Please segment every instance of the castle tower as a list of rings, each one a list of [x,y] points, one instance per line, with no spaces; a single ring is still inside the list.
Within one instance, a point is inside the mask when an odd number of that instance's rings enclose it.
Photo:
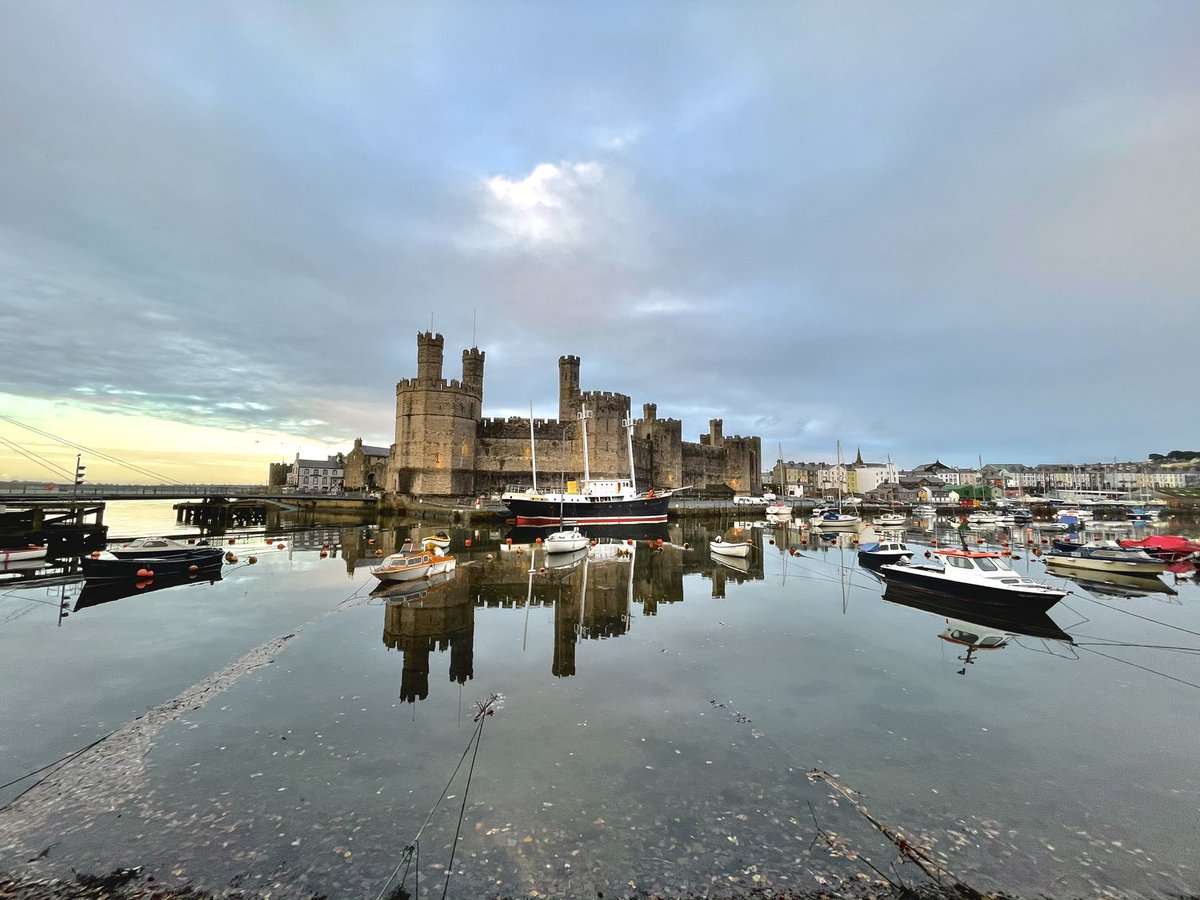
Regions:
[[[710,445],[716,448],[720,448],[724,445],[723,428],[723,419],[710,419]]]
[[[654,403],[643,403],[643,420],[647,423],[654,422],[657,417],[657,405]]]
[[[418,333],[417,340],[417,380],[426,383],[436,383],[442,380],[444,337],[440,334],[434,334],[430,332]]]
[[[580,360],[578,356],[560,356],[559,365],[560,399],[559,421],[564,424],[574,423],[580,411]]]
[[[475,394],[482,402],[485,353],[474,347],[463,351],[463,388]]]
[[[433,496],[459,496],[473,494],[477,429],[482,407],[483,353],[474,348],[464,353],[464,381],[441,379],[444,337],[426,332],[417,336],[418,378],[399,381],[396,390],[396,420],[395,441],[386,472],[386,489],[394,493]]]

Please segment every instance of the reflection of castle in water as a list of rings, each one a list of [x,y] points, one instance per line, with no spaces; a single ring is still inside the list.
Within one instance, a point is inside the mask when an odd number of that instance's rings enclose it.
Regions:
[[[473,643],[475,607],[522,609],[551,606],[554,611],[554,643],[550,670],[557,678],[576,675],[576,647],[581,641],[617,638],[629,633],[637,603],[643,615],[656,615],[660,604],[683,600],[684,553],[679,548],[615,543],[597,545],[586,551],[547,560],[544,551],[513,547],[504,549],[491,559],[463,564],[439,582],[422,581],[375,594],[385,601],[384,645],[403,654],[401,699],[409,703],[428,697],[431,654],[450,650],[449,681],[462,684],[474,677]]]
[[[400,699],[407,702],[425,699],[429,692],[430,653],[450,651],[449,681],[462,685],[473,677],[474,606],[470,598],[468,579],[454,578],[452,573],[438,581],[425,581],[402,585],[400,590],[382,594],[386,602],[383,641],[387,648],[401,651],[403,658]]]

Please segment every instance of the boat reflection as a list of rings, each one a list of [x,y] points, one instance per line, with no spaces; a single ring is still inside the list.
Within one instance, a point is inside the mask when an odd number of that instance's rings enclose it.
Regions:
[[[1134,575],[1111,572],[1095,573],[1095,578],[1089,578],[1084,572],[1056,565],[1051,557],[1047,561],[1047,573],[1075,583],[1092,595],[1131,598],[1150,596],[1154,594],[1177,595],[1178,591],[1155,575]]]
[[[74,612],[136,595],[142,595],[173,588],[203,583],[212,584],[222,580],[222,569],[219,560],[217,565],[204,567],[194,574],[182,573],[171,575],[158,575],[149,579],[89,580],[84,582],[74,608]]]
[[[977,605],[910,589],[893,582],[888,582],[883,596],[884,601],[930,613],[945,618],[946,626],[938,635],[939,639],[964,648],[965,653],[957,658],[963,665],[957,674],[965,674],[968,666],[974,664],[976,655],[980,652],[1003,649],[1013,638],[1025,636],[1070,644],[1074,643],[1072,637],[1064,631],[1045,612],[995,606],[983,609]]]

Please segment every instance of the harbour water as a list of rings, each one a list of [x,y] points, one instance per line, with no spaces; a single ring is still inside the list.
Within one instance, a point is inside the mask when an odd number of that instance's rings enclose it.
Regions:
[[[1070,641],[1018,633],[997,649],[971,651],[946,639],[947,617],[883,599],[880,580],[859,565],[850,538],[822,539],[802,528],[743,523],[756,548],[747,562],[712,559],[707,539],[735,524],[687,520],[627,539],[608,538],[579,560],[551,561],[504,528],[451,532],[455,576],[415,594],[374,595],[370,565],[416,528],[339,527],[294,534],[237,536],[221,579],[83,603],[79,586],[0,588],[0,862],[0,870],[44,877],[138,865],[161,882],[271,896],[374,896],[401,883],[416,896],[452,896],[727,895],[756,888],[806,890],[891,878],[919,884],[924,878],[839,790],[843,786],[881,821],[973,888],[1052,896],[1165,896],[1200,891],[1193,853],[1200,802],[1200,585],[1168,574],[1155,592],[1084,585],[1049,575],[1023,532],[1011,534],[1015,569],[1073,591],[1049,615]],[[115,534],[176,532],[169,503],[135,502],[106,514]],[[920,553],[937,532],[910,532],[906,540]],[[99,741],[90,751],[32,777],[22,777]],[[495,713],[474,721],[480,703]]]

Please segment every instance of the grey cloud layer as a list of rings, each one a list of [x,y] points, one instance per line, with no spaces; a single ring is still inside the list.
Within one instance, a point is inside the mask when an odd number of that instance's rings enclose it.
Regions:
[[[66,4],[9,5],[0,38],[0,308],[0,391],[242,427],[317,421],[312,437],[389,439],[392,383],[415,370],[414,334],[432,326],[445,334],[451,376],[477,310],[479,343],[488,353],[486,411],[555,413],[557,355],[580,354],[585,387],[619,390],[681,419],[689,436],[723,416],[727,433],[758,433],[793,457],[829,454],[835,438],[907,461],[1134,456],[1189,440],[1174,411],[1146,394],[1147,359],[1173,359],[1172,377],[1194,385],[1200,372],[1187,336],[1197,325],[1200,101],[1199,12],[1185,4],[827,5],[611,4],[600,7],[350,4],[131,4],[80,9]],[[1145,432],[1113,427],[1112,408],[1136,408]]]

